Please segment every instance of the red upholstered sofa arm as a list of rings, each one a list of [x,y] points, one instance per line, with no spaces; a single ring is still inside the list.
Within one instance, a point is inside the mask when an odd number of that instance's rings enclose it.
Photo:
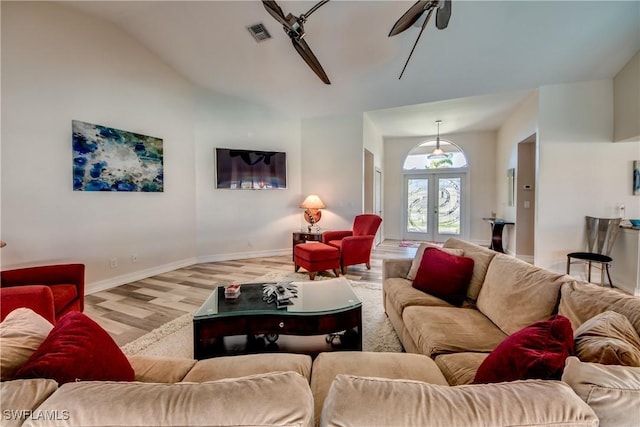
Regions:
[[[322,237],[322,242],[326,244],[330,241],[337,240],[341,240],[346,237],[352,236],[354,231],[350,230],[336,230],[334,231],[327,231],[323,232]]]
[[[55,315],[53,293],[49,287],[45,286],[31,285],[20,286],[0,288],[0,322],[12,311],[18,308],[29,308],[53,324],[56,324]]]
[[[77,289],[77,294],[82,297],[79,299],[81,312],[84,308],[84,299],[85,275],[85,264],[60,264],[35,267],[30,267],[4,271],[0,272],[0,287],[4,288],[8,287],[32,285],[74,284]]]

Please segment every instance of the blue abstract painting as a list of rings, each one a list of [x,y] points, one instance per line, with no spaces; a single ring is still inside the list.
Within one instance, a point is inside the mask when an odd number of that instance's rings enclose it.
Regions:
[[[73,162],[73,191],[113,191],[136,192],[163,192],[163,140],[157,138],[75,120],[72,122]]]

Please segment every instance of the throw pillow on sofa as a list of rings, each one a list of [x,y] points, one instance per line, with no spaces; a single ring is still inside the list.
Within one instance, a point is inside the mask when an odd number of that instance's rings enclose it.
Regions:
[[[565,360],[574,353],[574,346],[573,331],[569,319],[560,315],[554,315],[549,320],[537,322],[509,336],[491,352],[478,368],[473,383],[486,383],[534,379],[560,379],[563,371]]]
[[[450,254],[435,248],[426,248],[423,255],[420,265],[413,283],[413,287],[437,297],[454,305],[460,306],[464,301],[466,294],[473,272],[474,263],[473,259]]]
[[[459,249],[443,248],[433,244],[425,242],[421,244],[417,250],[406,278],[411,281],[415,280],[416,275],[420,266],[424,253],[427,248],[434,248],[453,255],[462,256],[464,255],[464,249]]]
[[[625,315],[613,311],[606,311],[588,320],[575,330],[575,343],[576,355],[581,361],[612,365],[620,365],[640,367],[640,336]]]
[[[0,379],[4,381],[12,378],[17,370],[22,366],[37,349],[46,338],[49,333],[53,328],[52,324],[41,316],[30,309],[26,308],[19,308],[10,312],[0,325]]]
[[[136,378],[134,372],[129,362],[118,346],[105,330],[87,316],[79,312],[72,312],[63,316],[53,328],[47,337],[29,359],[16,373],[16,378],[47,378],[56,380],[60,384],[82,380],[109,381],[132,381]]]

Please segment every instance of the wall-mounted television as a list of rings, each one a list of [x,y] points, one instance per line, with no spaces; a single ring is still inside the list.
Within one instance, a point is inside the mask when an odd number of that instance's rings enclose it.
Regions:
[[[285,152],[252,150],[221,148],[216,148],[215,158],[216,166],[216,188],[223,189],[250,189],[254,190],[267,189],[287,189],[287,168]]]

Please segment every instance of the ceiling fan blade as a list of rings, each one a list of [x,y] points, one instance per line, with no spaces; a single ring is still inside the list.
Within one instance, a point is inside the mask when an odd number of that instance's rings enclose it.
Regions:
[[[326,84],[332,84],[319,62],[309,47],[305,40],[292,38],[292,43],[294,47],[303,59],[322,81]]]
[[[452,8],[451,0],[443,0],[445,5],[437,10],[436,17],[436,27],[441,30],[447,28],[451,14],[451,6]]]
[[[422,34],[424,30],[430,19],[434,9],[430,9],[426,18],[416,39],[410,53],[399,77],[399,79],[401,79],[411,58],[413,53]]]
[[[267,0],[262,0],[263,5],[270,15],[274,18],[281,24],[287,28],[290,28],[290,24],[286,19],[282,10],[275,1]]]
[[[412,26],[420,17],[427,8],[431,9],[438,4],[437,0],[433,1],[429,0],[425,1],[421,0],[418,1],[405,12],[398,20],[394,25],[389,34],[389,37],[396,35],[404,31]]]

